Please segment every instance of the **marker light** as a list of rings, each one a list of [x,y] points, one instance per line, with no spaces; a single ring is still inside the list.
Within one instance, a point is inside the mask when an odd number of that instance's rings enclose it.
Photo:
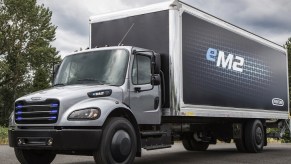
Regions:
[[[52,116],[48,119],[50,120],[54,120],[58,118],[55,116]]]
[[[21,119],[22,121],[22,117],[17,117],[16,120],[20,121]]]
[[[59,111],[57,110],[52,110],[51,113],[57,113]]]
[[[106,97],[111,95],[112,94],[112,90],[110,89],[106,90],[103,90],[95,91],[87,93],[87,95],[91,98],[102,97]]]
[[[51,104],[51,107],[58,107],[60,105],[56,104]]]
[[[18,105],[17,104],[16,109],[20,109],[24,107],[22,105]]]

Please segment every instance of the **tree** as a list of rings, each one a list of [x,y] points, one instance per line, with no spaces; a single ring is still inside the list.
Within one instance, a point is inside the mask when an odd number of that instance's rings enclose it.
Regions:
[[[45,68],[41,68],[39,69],[35,72],[35,76],[34,77],[32,87],[33,85],[33,91],[37,91],[42,89],[50,87],[49,86],[49,78],[48,80],[49,75]]]
[[[55,34],[56,26],[52,25],[51,20],[52,13],[49,9],[44,7],[44,5],[37,5],[35,0],[27,0],[23,1],[15,0],[0,0],[0,94],[1,92],[0,101],[0,119],[6,118],[7,119],[13,108],[15,99],[33,90],[45,88],[49,86],[49,75],[51,74],[53,63],[60,60],[58,53],[54,47],[52,47],[50,43],[55,39]]]

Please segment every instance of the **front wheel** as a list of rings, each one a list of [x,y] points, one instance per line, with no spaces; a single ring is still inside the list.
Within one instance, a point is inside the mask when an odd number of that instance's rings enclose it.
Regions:
[[[126,119],[125,118],[113,117],[115,118],[110,118],[106,124],[102,135],[102,139],[99,150],[96,152],[94,152],[94,159],[97,164],[102,163],[107,164],[129,164],[133,163],[137,150],[137,141],[136,134],[134,128],[130,122]]]
[[[45,150],[30,150],[22,149],[14,148],[15,154],[18,160],[21,164],[49,164],[55,159],[56,155],[56,154],[51,151]]]

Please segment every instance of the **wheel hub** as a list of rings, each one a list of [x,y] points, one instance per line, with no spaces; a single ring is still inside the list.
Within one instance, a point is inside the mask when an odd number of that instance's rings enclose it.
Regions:
[[[256,130],[255,137],[257,144],[261,144],[262,143],[263,135],[262,129],[259,127],[257,127]]]
[[[122,130],[118,130],[113,136],[111,144],[111,152],[114,159],[118,162],[122,162],[127,159],[127,158],[131,151],[131,147],[132,143],[131,139],[129,135],[126,131]]]

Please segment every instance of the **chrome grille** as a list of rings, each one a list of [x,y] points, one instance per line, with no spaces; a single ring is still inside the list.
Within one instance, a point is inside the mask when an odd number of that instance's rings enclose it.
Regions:
[[[52,99],[47,99],[47,100],[39,102],[37,102],[17,101],[15,104],[15,119],[16,123],[21,124],[45,124],[56,123],[58,119],[59,108],[60,104],[58,100]]]

